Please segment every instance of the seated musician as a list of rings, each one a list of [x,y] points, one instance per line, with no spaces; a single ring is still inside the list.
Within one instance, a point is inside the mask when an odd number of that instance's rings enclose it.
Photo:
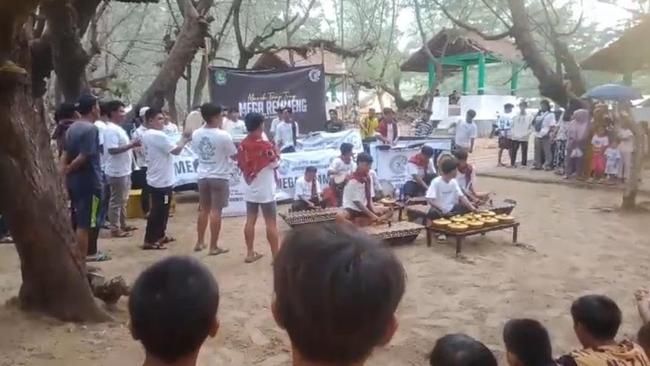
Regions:
[[[375,206],[372,201],[372,180],[369,174],[373,160],[369,154],[362,153],[357,156],[357,167],[351,178],[345,186],[343,196],[342,205],[343,209],[337,218],[341,222],[350,222],[358,226],[367,226],[374,222],[378,222],[388,220],[392,215],[392,210],[381,207]]]
[[[436,175],[436,170],[432,161],[432,157],[434,156],[434,149],[428,146],[423,146],[420,152],[409,159],[406,167],[407,175],[409,179],[404,185],[403,189],[405,198],[421,197],[424,196],[431,182]]]
[[[477,208],[465,196],[456,179],[458,162],[455,158],[446,158],[440,161],[440,176],[436,177],[432,182],[426,193],[426,197],[429,204],[430,208],[427,218],[434,219],[472,212],[478,212]]]
[[[467,162],[468,156],[467,150],[463,149],[459,149],[453,152],[453,155],[458,162],[458,173],[456,180],[461,189],[465,195],[473,204],[478,205],[486,203],[489,198],[489,193],[478,192],[475,190],[476,180],[476,172],[474,166]]]
[[[317,178],[317,171],[316,167],[310,166],[306,168],[304,176],[298,178],[295,185],[294,201],[292,205],[292,211],[298,211],[313,210],[321,207],[321,201],[320,196],[321,188]]]
[[[341,155],[333,160],[328,170],[328,175],[330,178],[329,186],[323,193],[325,199],[329,207],[339,207],[342,201],[343,190],[351,175],[356,169],[356,165],[353,159],[353,145],[349,143],[342,143],[340,147]]]

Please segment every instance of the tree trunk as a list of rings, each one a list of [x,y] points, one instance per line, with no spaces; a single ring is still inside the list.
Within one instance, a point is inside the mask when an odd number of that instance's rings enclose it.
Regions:
[[[205,13],[201,13],[196,9],[201,9],[207,11],[214,1],[211,0],[202,0],[195,8],[191,2],[179,1],[179,7],[183,4],[188,8],[183,12],[184,16],[184,22],[167,59],[161,68],[158,74],[152,83],[139,100],[138,104],[159,108],[163,108],[165,97],[176,85],[187,65],[191,63],[197,51],[204,44],[204,39],[208,34],[209,23],[210,19],[205,19]]]
[[[6,218],[11,233],[14,238],[21,265],[23,283],[19,293],[20,303],[24,309],[42,312],[66,321],[102,321],[110,318],[96,305],[87,281],[82,260],[76,256],[77,250],[64,197],[62,183],[57,173],[41,102],[36,104],[32,98],[31,78],[27,75],[14,71],[5,70],[0,72],[0,169],[0,210]],[[12,34],[12,43],[0,45],[0,54],[10,54],[12,60],[26,70],[30,68],[30,54],[27,39],[23,34]],[[14,24],[13,30],[18,30],[24,20],[16,14],[10,19]]]
[[[203,93],[207,82],[208,72],[208,56],[203,54],[195,86],[193,99],[191,109],[201,104],[203,99]]]
[[[636,206],[636,198],[638,191],[641,174],[643,167],[643,137],[644,139],[643,131],[639,125],[633,121],[629,121],[628,126],[632,131],[634,135],[634,149],[632,167],[630,178],[626,185],[622,201],[622,210],[633,210]]]

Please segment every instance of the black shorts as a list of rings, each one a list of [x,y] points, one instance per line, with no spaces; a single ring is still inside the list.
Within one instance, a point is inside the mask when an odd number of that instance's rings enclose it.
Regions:
[[[512,146],[512,140],[508,138],[504,137],[499,137],[498,141],[498,145],[500,149],[510,149]]]
[[[69,196],[71,201],[73,221],[76,227],[82,229],[90,229],[98,227],[101,216],[101,200],[102,194],[101,190],[69,189]]]

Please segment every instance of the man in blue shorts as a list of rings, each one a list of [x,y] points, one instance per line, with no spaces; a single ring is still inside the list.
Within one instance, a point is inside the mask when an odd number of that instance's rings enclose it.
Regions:
[[[65,174],[67,187],[73,210],[73,220],[76,226],[76,235],[80,257],[90,261],[106,260],[108,259],[104,254],[98,253],[96,236],[99,231],[99,224],[98,220],[102,195],[102,176],[100,164],[100,155],[99,132],[94,123],[99,117],[100,112],[97,98],[91,95],[82,95],[75,106],[81,117],[68,128],[65,139],[63,154],[61,160],[61,170]]]

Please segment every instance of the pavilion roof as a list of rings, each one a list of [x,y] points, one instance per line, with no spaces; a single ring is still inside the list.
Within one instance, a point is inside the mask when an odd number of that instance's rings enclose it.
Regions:
[[[443,65],[457,68],[465,64],[476,64],[478,60],[478,54],[483,53],[486,57],[486,63],[504,62],[519,63],[523,63],[523,58],[520,52],[512,42],[507,39],[495,40],[485,40],[479,34],[469,31],[453,29],[443,29],[427,42],[427,46],[435,58],[442,58]],[[401,71],[422,72],[427,72],[429,59],[423,47],[417,51],[405,62],[401,66]]]
[[[650,17],[645,17],[636,25],[624,31],[620,38],[610,43],[605,47],[595,52],[581,63],[582,69],[589,70],[602,71],[622,74],[639,70],[650,68],[650,43],[647,36],[650,35]]]

